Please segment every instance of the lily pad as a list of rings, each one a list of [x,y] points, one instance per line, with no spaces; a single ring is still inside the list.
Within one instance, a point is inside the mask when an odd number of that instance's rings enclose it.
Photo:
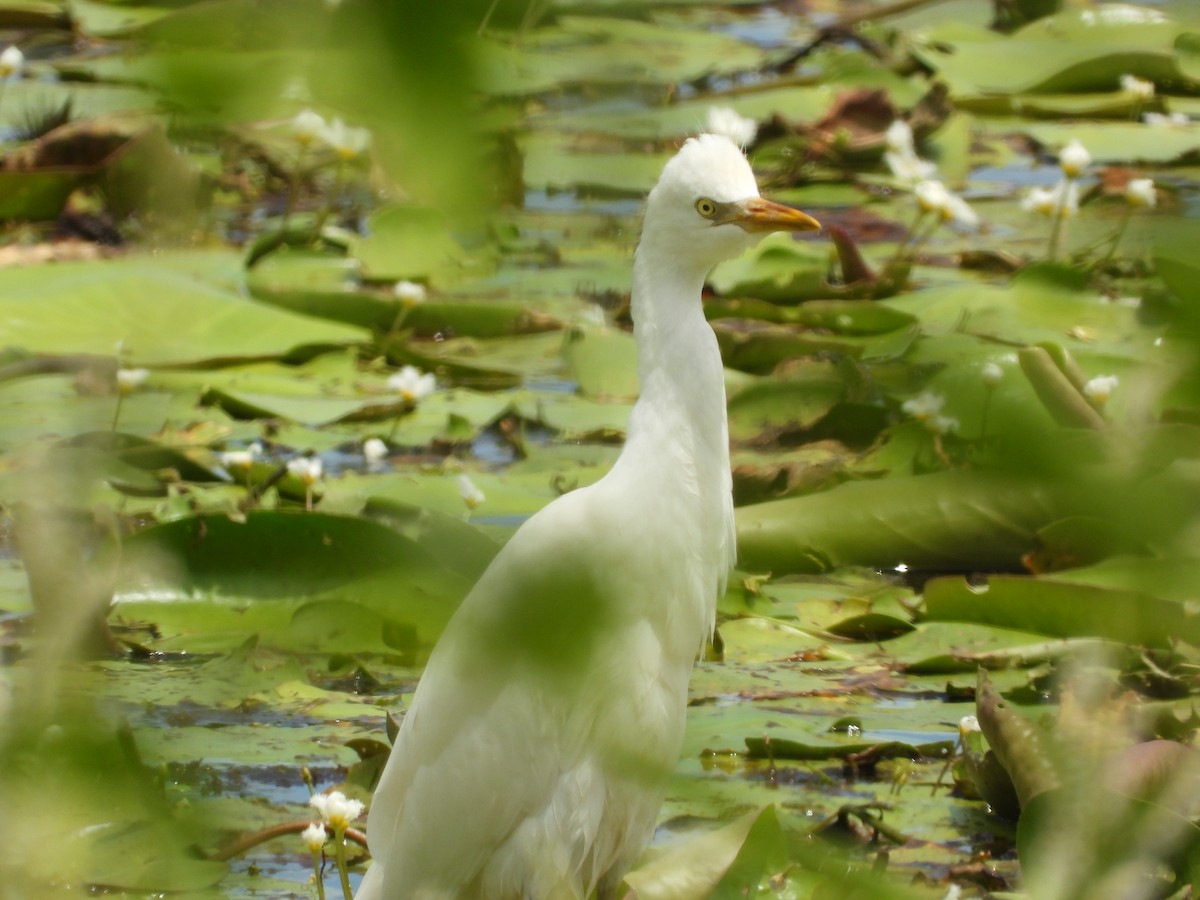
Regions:
[[[510,95],[544,92],[582,83],[630,83],[666,85],[690,80],[715,71],[750,68],[762,59],[761,51],[731,37],[700,29],[667,27],[656,23],[613,18],[565,15],[558,18],[554,27],[542,28],[524,38],[520,45],[490,41],[481,47],[482,70],[480,82],[493,94]]]
[[[1156,646],[1167,646],[1177,638],[1194,644],[1200,640],[1200,621],[1188,607],[1179,602],[1158,598],[1142,590],[1110,588],[1059,582],[1052,577],[1026,578],[1011,576],[992,576],[983,584],[969,585],[957,578],[937,579],[927,586],[925,597],[927,614],[932,618],[973,621],[1005,627],[1017,627],[1059,637],[1093,636]]]
[[[172,635],[177,642],[211,645],[212,640],[242,640],[257,632],[263,641],[286,640],[282,631],[306,605],[318,600],[361,605],[381,618],[369,636],[360,629],[354,633],[360,650],[382,652],[395,649],[388,630],[411,634],[411,648],[430,645],[471,583],[449,569],[416,542],[388,528],[363,519],[316,514],[259,511],[248,514],[242,523],[220,516],[183,519],[145,529],[123,543],[115,602],[118,615],[153,618],[165,633],[172,634],[173,605],[182,604],[187,634]],[[307,646],[313,631],[292,624],[293,636]],[[239,618],[243,621],[240,639],[233,631]],[[208,606],[209,629],[206,634],[204,606]]]
[[[796,303],[806,298],[820,294],[830,265],[827,247],[797,241],[787,234],[770,235],[750,251],[733,260],[722,263],[710,274],[709,282],[719,292],[726,295],[755,297],[778,303]]]
[[[349,342],[361,338],[361,331],[251,304],[236,293],[193,272],[186,253],[173,257],[132,256],[125,259],[63,264],[52,268],[11,268],[0,270],[0,315],[6,320],[6,342],[35,352],[115,354],[119,345],[137,365],[223,364],[262,357],[279,357],[301,344]]]
[[[439,283],[456,280],[470,260],[479,261],[468,255],[461,244],[453,236],[443,215],[430,208],[408,205],[393,205],[379,210],[371,216],[366,237],[355,240],[351,248],[352,254],[360,261],[365,277],[386,281],[431,279]]]

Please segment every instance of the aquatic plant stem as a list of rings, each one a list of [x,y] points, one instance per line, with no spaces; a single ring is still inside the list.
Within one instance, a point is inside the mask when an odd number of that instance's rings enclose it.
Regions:
[[[345,161],[339,156],[334,173],[333,181],[325,204],[316,221],[313,231],[314,235],[319,235],[331,213],[338,194],[342,186]]]
[[[319,851],[312,852],[313,859],[314,871],[314,878],[318,896],[318,900],[325,900],[325,894],[321,870],[320,857],[321,855]]]
[[[401,307],[387,333],[388,338],[394,335],[402,328],[412,306],[402,304]]]
[[[1048,243],[1047,260],[1053,263],[1057,258],[1059,247],[1065,231],[1065,221],[1067,217],[1067,205],[1074,179],[1070,177],[1066,177],[1064,185],[1053,212],[1053,221]]]
[[[335,829],[335,860],[345,900],[353,900],[353,892],[350,885],[346,858],[345,839],[345,829]]]
[[[1124,215],[1118,225],[1110,246],[1106,254],[1101,261],[1100,265],[1106,264],[1113,258],[1133,216],[1133,207],[1127,207]]]
[[[390,429],[385,440],[387,443],[391,444],[398,429],[401,420],[403,416],[415,409],[416,403],[404,397],[402,405],[394,418]]]
[[[990,384],[985,387],[986,392],[981,415],[980,436],[981,441],[986,439],[987,433],[988,417],[994,389]]]
[[[918,208],[917,213],[910,226],[906,237],[898,246],[894,254],[885,264],[883,268],[883,272],[890,272],[903,261],[910,258],[911,254],[907,252],[910,248],[916,248],[931,233],[932,229],[927,230],[923,235],[918,234],[918,228],[927,214],[925,210]]]
[[[247,852],[254,847],[288,834],[301,834],[312,822],[311,818],[272,826],[244,836],[211,854],[208,858],[215,861],[226,861]],[[365,833],[353,828],[348,828],[343,831],[343,836],[366,849],[368,845]]]
[[[299,191],[299,185],[303,170],[303,166],[307,150],[307,144],[301,144],[296,160],[288,181],[288,189],[280,226],[280,233],[286,233],[291,216],[294,211]]]
[[[498,4],[499,0],[491,0],[491,1],[477,29],[477,34],[480,35],[484,34],[490,22],[490,20]]]

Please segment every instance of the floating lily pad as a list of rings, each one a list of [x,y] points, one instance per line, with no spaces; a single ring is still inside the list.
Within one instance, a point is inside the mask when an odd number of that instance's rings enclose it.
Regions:
[[[930,583],[926,591],[926,609],[932,618],[976,621],[1006,627],[1018,627],[1060,637],[1093,636],[1165,647],[1175,638],[1192,643],[1200,640],[1200,623],[1192,612],[1179,602],[1161,599],[1144,590],[1110,588],[1059,582],[1052,577],[1024,578],[1009,576],[995,576],[981,584],[970,586],[958,579],[940,579]]]
[[[632,336],[622,331],[593,329],[572,331],[565,337],[563,353],[572,377],[587,397],[636,397],[639,389],[636,345]]]
[[[480,47],[482,64],[481,82],[493,94],[510,95],[549,91],[581,83],[635,84],[668,85],[717,71],[752,67],[762,59],[761,51],[731,37],[699,29],[671,28],[650,22],[600,17],[560,16],[553,27],[542,28],[524,38],[520,45],[489,41]]]
[[[709,281],[716,290],[725,295],[756,297],[778,303],[794,303],[821,293],[830,266],[828,247],[796,241],[788,234],[770,235],[752,250],[736,259],[722,263],[710,274]]]
[[[463,247],[452,235],[444,216],[433,209],[409,205],[393,205],[379,210],[372,215],[366,237],[354,241],[351,250],[362,266],[364,275],[372,279],[386,281],[434,279],[439,282],[455,280],[469,262],[478,264],[477,257],[468,255]]]
[[[136,364],[215,364],[264,357],[279,357],[300,344],[349,342],[361,337],[361,331],[255,305],[213,281],[164,264],[162,257],[132,256],[126,259],[64,264],[52,268],[11,268],[0,271],[0,313],[7,323],[7,343],[35,352],[115,354],[119,344]],[[186,312],[188,327],[180,325]]]
[[[121,572],[115,598],[117,615],[150,618],[178,645],[212,646],[215,641],[241,642],[258,632],[261,641],[290,643],[284,627],[292,628],[290,640],[309,647],[314,636],[310,627],[289,626],[301,608],[316,601],[358,604],[380,616],[369,636],[362,628],[354,632],[359,651],[396,652],[394,633],[409,634],[409,652],[430,645],[471,583],[450,570],[417,543],[386,527],[362,519],[315,514],[253,511],[241,522],[218,516],[184,519],[146,529],[124,542],[121,553]],[[175,603],[183,607],[183,617],[173,625]]]

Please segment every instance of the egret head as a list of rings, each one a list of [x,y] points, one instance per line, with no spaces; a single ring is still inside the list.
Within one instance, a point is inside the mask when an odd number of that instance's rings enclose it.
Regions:
[[[738,255],[770,231],[819,231],[820,223],[802,212],[760,198],[753,172],[743,152],[729,138],[714,134],[703,134],[689,140],[667,164],[657,184],[648,197],[642,242],[653,245],[682,265],[693,264],[706,270],[717,262]]]

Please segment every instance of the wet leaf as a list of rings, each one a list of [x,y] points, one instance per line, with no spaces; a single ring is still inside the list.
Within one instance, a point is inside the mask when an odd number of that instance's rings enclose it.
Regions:
[[[469,255],[451,233],[444,217],[437,210],[411,205],[394,205],[377,210],[370,219],[367,236],[352,242],[351,252],[361,263],[364,274],[371,279],[388,281],[432,279],[439,282],[453,281],[468,263],[478,263],[477,258]]]
[[[980,670],[976,700],[976,713],[982,730],[998,760],[1011,779],[1018,799],[1022,808],[1039,795],[1057,788],[1061,782],[1045,740],[1037,725],[1021,714],[1012,710],[992,685],[986,673]]]
[[[240,640],[257,632],[264,641],[281,641],[283,645],[311,647],[316,635],[310,622],[321,610],[341,607],[311,607],[307,614],[297,611],[317,601],[363,605],[362,620],[337,648],[384,652],[391,648],[384,625],[390,621],[413,632],[412,646],[429,647],[470,584],[464,575],[457,574],[414,541],[386,527],[362,519],[327,515],[262,511],[248,513],[243,523],[219,516],[183,519],[145,529],[124,542],[121,553],[121,573],[115,597],[118,615],[151,618],[161,623],[159,627],[180,641],[211,645],[212,640]],[[185,619],[173,624],[173,606],[183,604]],[[291,636],[279,631],[290,622]]]
[[[639,388],[636,345],[632,336],[628,333],[611,329],[574,329],[564,337],[563,356],[572,377],[584,395],[591,397],[629,398],[637,396]]]
[[[1028,548],[1037,529],[1054,518],[1061,500],[1050,490],[1006,478],[963,473],[944,473],[917,477],[843,484],[819,494],[759,504],[737,510],[739,552],[742,566],[777,572],[810,572],[843,565],[870,565],[889,569],[900,563],[919,568],[1001,569],[1014,566]]]
[[[802,431],[810,427],[829,412],[844,397],[845,388],[839,367],[831,363],[805,360],[791,369],[784,378],[758,380],[731,393],[728,403],[730,437],[739,442],[770,441],[787,432]]]
[[[776,234],[764,239],[752,250],[735,259],[720,264],[709,276],[709,282],[720,293],[726,295],[755,297],[778,303],[797,303],[807,298],[820,295],[830,265],[828,247],[794,240],[789,234]]]
[[[225,363],[263,357],[279,357],[300,344],[345,342],[361,338],[361,332],[248,303],[222,277],[222,266],[234,262],[227,254],[180,254],[185,266],[166,266],[162,259],[136,255],[120,260],[64,264],[52,268],[10,268],[0,271],[0,313],[8,322],[6,342],[36,352],[85,352],[111,356],[122,345],[129,360],[145,365]],[[177,303],[187,308],[192,324],[186,329],[179,327]],[[206,265],[218,274],[200,275],[189,267]],[[173,303],[162,303],[163,296],[170,296]]]
[[[662,85],[690,80],[713,71],[751,67],[762,58],[759,51],[731,37],[698,29],[671,29],[655,23],[623,19],[561,15],[553,28],[543,28],[525,38],[520,47],[493,41],[482,47],[483,73],[481,81],[491,93],[502,95],[524,94],[559,89],[584,82],[616,84],[633,83]]]
[[[700,835],[680,840],[676,846],[651,857],[627,875],[625,881],[642,900],[687,900],[693,898],[745,896],[746,890],[754,888],[763,876],[768,862],[779,863],[783,860],[782,836],[773,806],[748,813],[727,825]]]
[[[1185,604],[1157,597],[1143,590],[1110,588],[1059,582],[1052,576],[1033,578],[1000,575],[990,577],[985,584],[971,586],[960,578],[940,578],[928,583],[925,594],[926,612],[932,619],[972,621],[1004,627],[1018,627],[1060,637],[1098,637],[1156,646],[1169,646],[1173,640],[1200,641],[1200,621]]]

